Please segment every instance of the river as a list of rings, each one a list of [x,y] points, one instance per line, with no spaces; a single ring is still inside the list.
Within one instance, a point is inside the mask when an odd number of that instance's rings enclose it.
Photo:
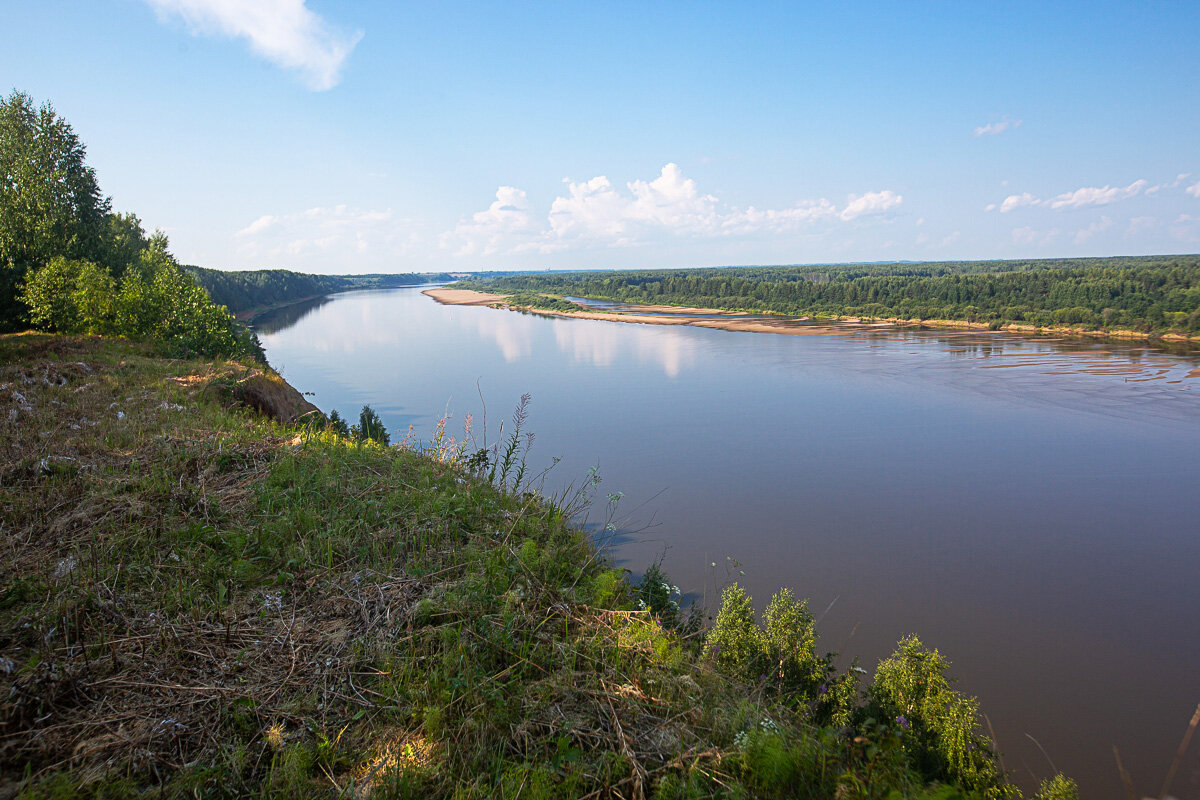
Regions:
[[[905,634],[915,633],[950,659],[960,689],[981,699],[1008,769],[1027,791],[1058,768],[1079,781],[1083,798],[1123,798],[1113,746],[1142,794],[1157,794],[1200,694],[1200,358],[1137,344],[1109,344],[957,331],[906,331],[794,336],[558,318],[478,307],[443,306],[409,288],[343,294],[277,311],[257,322],[271,364],[321,408],[355,420],[362,404],[372,405],[399,440],[409,428],[423,441],[448,411],[448,432],[461,437],[465,416],[473,414],[476,441],[494,440],[522,394],[529,393],[530,466],[539,471],[562,459],[544,476],[547,493],[583,483],[591,467],[602,477],[600,500],[588,521],[601,537],[607,494],[620,492],[616,533],[607,537],[613,561],[638,573],[657,558],[690,600],[712,605],[722,586],[737,579],[762,607],[780,586],[792,586],[820,618],[821,649],[859,657],[868,669]],[[1195,741],[1171,788],[1176,797],[1200,797],[1200,743]]]

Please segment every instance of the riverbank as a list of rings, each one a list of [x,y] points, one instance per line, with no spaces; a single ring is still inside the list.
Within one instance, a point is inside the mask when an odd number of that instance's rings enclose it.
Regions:
[[[433,289],[422,292],[440,303],[451,305],[484,305],[552,316],[658,325],[685,325],[731,331],[793,335],[831,335],[876,330],[891,330],[903,328],[933,328],[983,333],[1004,332],[1037,337],[1064,337],[1124,341],[1156,341],[1178,346],[1200,345],[1200,337],[1170,333],[1161,335],[1129,330],[1096,330],[1065,326],[1042,327],[1012,322],[996,328],[989,324],[955,320],[883,318],[864,319],[856,317],[833,319],[814,317],[781,317],[777,320],[765,319],[760,314],[751,319],[741,318],[746,312],[718,309],[636,304],[629,304],[629,312],[581,311],[565,311],[528,307],[506,302],[508,295],[486,293],[463,289]]]
[[[253,411],[247,384],[265,381],[294,399],[292,421],[304,414],[301,395],[259,364],[154,357],[147,346],[97,338],[27,334],[0,337],[0,483],[6,568],[0,582],[0,795],[138,797],[153,789],[168,797],[216,794],[243,796],[603,797],[816,796],[928,796],[936,783],[992,788],[988,796],[1017,796],[988,772],[953,772],[935,757],[941,709],[955,703],[957,735],[972,746],[964,764],[991,764],[980,742],[969,698],[942,693],[927,720],[909,711],[902,726],[859,703],[857,672],[831,673],[824,680],[838,691],[797,694],[795,678],[731,659],[735,642],[769,636],[743,615],[724,628],[725,654],[672,627],[669,586],[634,587],[571,522],[568,509],[538,497],[505,473],[496,480],[463,465],[464,451],[432,451],[355,442]],[[821,664],[812,652],[793,648],[781,664]]]

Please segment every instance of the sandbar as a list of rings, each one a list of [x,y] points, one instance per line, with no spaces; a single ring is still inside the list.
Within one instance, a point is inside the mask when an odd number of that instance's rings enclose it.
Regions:
[[[627,304],[628,311],[565,311],[529,307],[508,302],[508,295],[486,293],[463,289],[434,288],[422,292],[441,304],[483,306],[522,311],[546,316],[659,325],[688,325],[730,331],[795,335],[827,335],[903,329],[924,329],[959,330],[961,334],[1004,333],[1031,336],[1068,336],[1104,339],[1144,340],[1157,337],[1172,343],[1198,342],[1200,337],[1169,333],[1158,337],[1138,331],[1085,331],[1064,327],[1037,327],[1029,324],[1009,323],[998,330],[992,329],[989,324],[956,320],[861,319],[853,317],[817,322],[808,317],[780,317],[778,321],[758,315],[748,318],[746,313],[721,309],[641,304]],[[658,312],[675,316],[654,316]]]

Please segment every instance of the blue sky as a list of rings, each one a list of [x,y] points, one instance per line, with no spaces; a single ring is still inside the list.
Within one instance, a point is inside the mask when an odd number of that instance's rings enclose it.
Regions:
[[[279,267],[330,273],[493,268],[644,267],[1200,252],[1200,2],[538,3],[452,4],[314,0],[5,0],[0,37],[0,85],[49,102],[72,123],[115,206],[168,233],[181,261],[228,269]]]

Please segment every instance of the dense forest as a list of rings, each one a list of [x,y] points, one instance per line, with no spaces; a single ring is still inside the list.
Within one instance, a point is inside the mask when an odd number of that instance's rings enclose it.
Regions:
[[[701,306],[721,309],[917,320],[960,320],[993,324],[1020,323],[1038,326],[1080,326],[1087,329],[1123,329],[1154,333],[1200,333],[1200,255],[998,261],[753,267],[518,275],[462,284],[494,292],[544,293],[634,302]]]
[[[216,303],[223,305],[235,314],[327,294],[358,289],[382,289],[453,280],[448,273],[419,273],[350,275],[313,275],[278,269],[230,272],[187,265],[181,268],[194,278]]]

